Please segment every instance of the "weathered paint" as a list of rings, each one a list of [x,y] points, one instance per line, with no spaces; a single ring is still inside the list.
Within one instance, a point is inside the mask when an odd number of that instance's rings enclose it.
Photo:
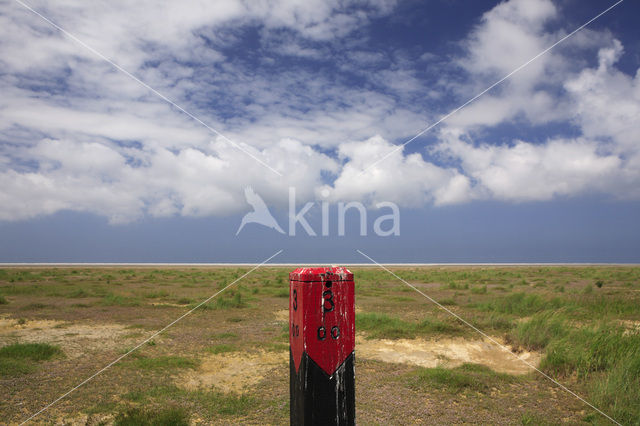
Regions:
[[[300,268],[290,273],[290,318],[291,424],[355,424],[355,380],[354,365],[355,331],[354,286],[352,273],[345,268],[333,267],[329,268]]]

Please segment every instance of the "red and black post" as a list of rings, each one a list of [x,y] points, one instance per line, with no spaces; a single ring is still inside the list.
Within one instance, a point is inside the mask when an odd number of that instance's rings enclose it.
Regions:
[[[355,425],[355,373],[354,369],[355,327],[354,288],[353,274],[345,268],[340,267],[322,268],[299,268],[290,273],[290,421],[292,425]]]

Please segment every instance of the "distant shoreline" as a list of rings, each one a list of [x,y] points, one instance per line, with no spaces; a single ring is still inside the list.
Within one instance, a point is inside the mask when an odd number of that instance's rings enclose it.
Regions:
[[[135,263],[101,262],[77,262],[73,263],[59,262],[24,262],[0,263],[0,267],[65,267],[69,266],[78,267],[119,267],[123,266],[130,267],[221,267],[254,266],[259,263],[161,263],[143,262]],[[529,263],[523,262],[470,263],[381,263],[381,265],[395,267],[429,267],[464,266],[468,267],[483,266],[515,267],[530,266],[640,266],[640,263],[630,263],[618,262],[614,263],[582,262],[533,262]],[[370,263],[329,262],[323,263],[311,263],[300,262],[296,263],[267,263],[261,266],[275,267],[296,266],[324,266],[337,265],[355,267],[377,267],[377,265]]]

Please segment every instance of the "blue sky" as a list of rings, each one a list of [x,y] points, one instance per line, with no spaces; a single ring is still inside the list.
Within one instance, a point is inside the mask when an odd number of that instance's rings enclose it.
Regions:
[[[0,262],[258,262],[283,249],[276,262],[366,262],[355,250],[359,249],[381,262],[640,262],[640,52],[639,3],[626,0],[406,146],[405,142],[616,2],[610,1],[547,0],[473,1],[439,0],[417,1],[370,0],[352,1],[184,1],[159,6],[153,2],[29,2],[33,9],[78,39],[72,39],[15,0],[0,4]],[[328,236],[283,235],[254,223],[235,235],[243,215],[252,210],[243,193],[249,185],[261,196],[286,231],[290,187],[296,190],[297,211],[307,202],[315,203],[307,218],[316,230],[321,227],[320,201],[329,203],[331,230]],[[400,235],[380,237],[371,232],[381,202],[393,202],[400,208]],[[337,235],[337,204],[357,201],[367,207],[369,236],[359,236],[358,216],[348,213],[345,237]]]

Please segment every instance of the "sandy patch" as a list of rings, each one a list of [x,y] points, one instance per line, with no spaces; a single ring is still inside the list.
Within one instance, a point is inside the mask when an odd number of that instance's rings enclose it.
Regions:
[[[59,416],[55,424],[57,425],[72,426],[94,426],[109,425],[113,424],[114,415],[110,414],[84,414],[80,413],[72,416],[67,415]]]
[[[131,332],[122,325],[113,324],[68,323],[63,321],[49,320],[28,320],[23,324],[19,324],[17,319],[4,316],[0,318],[0,346],[18,342],[44,342],[60,346],[68,357],[74,358],[86,354],[88,350],[103,350],[121,347],[124,339],[123,335]]]
[[[198,370],[185,372],[176,379],[176,383],[183,388],[191,389],[204,388],[208,389],[213,388],[225,392],[244,393],[270,374],[276,374],[273,370],[278,370],[277,374],[281,374],[283,365],[289,362],[289,354],[285,352],[264,352],[250,353],[236,352],[210,355],[201,360]]]
[[[629,335],[633,334],[640,333],[640,321],[628,320],[619,320],[620,324],[625,328],[624,335]]]
[[[154,302],[149,304],[152,306],[159,307],[170,307],[185,308],[189,305],[185,304],[181,304],[166,302]]]
[[[279,310],[277,312],[276,310],[274,314],[277,321],[288,322],[289,322],[289,310],[287,309],[283,310]]]
[[[490,342],[482,340],[469,340],[462,338],[446,338],[435,340],[411,339],[401,339],[397,340],[377,339],[366,340],[361,334],[356,337],[356,357],[359,357],[393,363],[401,363],[433,368],[437,366],[452,368],[465,363],[475,363],[485,365],[498,372],[513,374],[526,374],[533,369],[516,358],[513,353],[507,352]],[[521,352],[517,356],[529,363],[538,366],[541,355],[535,352]]]

